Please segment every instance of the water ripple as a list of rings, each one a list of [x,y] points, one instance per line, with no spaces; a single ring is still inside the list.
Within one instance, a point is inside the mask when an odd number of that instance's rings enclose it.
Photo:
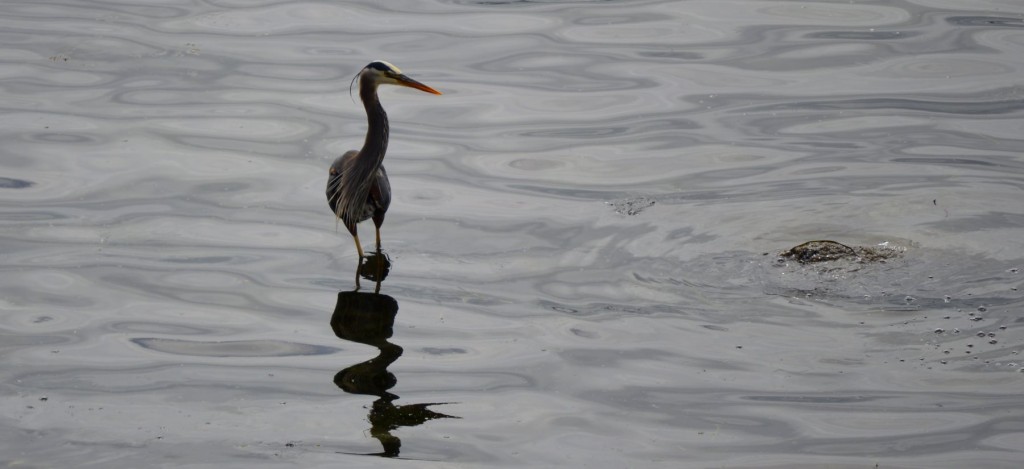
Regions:
[[[150,338],[137,338],[130,340],[141,347],[158,352],[177,355],[213,357],[281,357],[301,355],[318,355],[331,354],[337,352],[337,348],[270,340],[229,341],[219,342],[206,342]]]
[[[992,7],[941,2],[824,2],[532,1],[350,2],[221,0],[195,4],[57,1],[0,3],[0,195],[0,351],[3,355],[0,451],[30,465],[68,467],[99,460],[109,467],[143,467],[164,459],[180,465],[336,467],[363,463],[357,455],[398,455],[428,467],[611,467],[667,464],[697,467],[1019,466],[1021,386],[1024,159],[1021,150],[1023,10],[1008,2]],[[385,86],[379,91],[393,130],[386,163],[395,193],[381,236],[393,266],[380,289],[394,300],[385,348],[375,337],[341,343],[329,324],[339,296],[352,290],[357,256],[347,233],[328,213],[323,194],[327,167],[337,155],[361,145],[367,121],[349,82],[366,62],[387,58],[444,96]],[[902,249],[902,256],[882,263],[799,264],[778,253],[811,239]],[[340,370],[361,371],[369,384],[350,394],[334,382]],[[439,402],[450,417],[416,421]],[[381,311],[357,311],[373,326]]]

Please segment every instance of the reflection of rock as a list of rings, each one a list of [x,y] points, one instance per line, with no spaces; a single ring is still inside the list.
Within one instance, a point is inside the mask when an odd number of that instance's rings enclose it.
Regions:
[[[649,197],[639,196],[641,197],[636,197],[617,200],[609,203],[612,206],[616,213],[629,216],[637,215],[647,208],[655,204],[655,200]]]
[[[370,435],[381,442],[383,451],[377,455],[392,457],[399,456],[401,440],[390,432],[401,427],[419,425],[430,420],[442,418],[459,418],[432,411],[428,407],[444,403],[426,403],[397,406],[393,402],[400,397],[389,392],[397,383],[395,375],[386,368],[402,355],[403,349],[387,340],[392,336],[394,323],[398,310],[398,302],[387,294],[353,292],[339,292],[335,310],[331,320],[331,326],[335,334],[341,339],[373,346],[379,348],[379,354],[372,359],[352,365],[338,372],[334,378],[334,384],[347,393],[378,396],[367,417],[371,424]],[[387,258],[378,255],[378,260]]]
[[[781,253],[780,257],[795,260],[802,264],[825,262],[843,260],[861,263],[883,263],[888,259],[898,257],[903,251],[889,246],[864,247],[860,246],[852,247],[830,240],[818,240],[806,242]]]

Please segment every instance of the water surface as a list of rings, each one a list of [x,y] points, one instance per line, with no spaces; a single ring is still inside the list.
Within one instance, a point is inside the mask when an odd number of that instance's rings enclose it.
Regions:
[[[1013,2],[902,1],[877,3],[762,1],[498,2],[373,2],[3,2],[0,13],[0,315],[0,463],[21,467],[400,467],[920,467],[1018,467],[1024,458],[1023,345],[1024,160],[1021,156],[1024,8]],[[353,293],[357,254],[346,232],[332,220],[322,194],[330,161],[363,141],[363,109],[347,92],[351,78],[372,59],[386,59],[445,95],[382,89],[393,130],[386,164],[395,194],[383,232],[392,271],[374,296],[372,281]],[[905,251],[886,264],[807,266],[778,260],[778,252],[815,238]]]

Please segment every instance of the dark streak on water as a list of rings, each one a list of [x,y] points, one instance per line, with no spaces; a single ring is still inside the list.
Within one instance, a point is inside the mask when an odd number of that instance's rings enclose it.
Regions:
[[[372,2],[282,1],[128,4],[82,0],[77,2],[6,1],[0,6],[0,360],[0,466],[27,467],[406,467],[412,459],[418,467],[1019,467],[1024,454],[1024,313],[1024,203],[1023,8],[1011,2],[847,2],[507,1]],[[394,130],[387,163],[396,194],[384,228],[385,249],[394,263],[379,295],[352,292],[356,259],[348,235],[330,219],[323,197],[326,169],[335,156],[361,144],[365,123],[346,86],[361,66],[380,57],[445,93],[442,97],[391,89],[381,91]],[[903,256],[884,263],[788,264],[778,253],[813,238],[905,249]]]
[[[0,177],[0,189],[20,189],[32,186],[34,184],[30,181]]]

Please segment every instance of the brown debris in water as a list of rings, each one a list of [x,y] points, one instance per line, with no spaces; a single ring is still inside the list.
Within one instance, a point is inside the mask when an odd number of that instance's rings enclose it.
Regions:
[[[869,247],[857,246],[853,247],[830,240],[816,240],[806,242],[781,253],[781,257],[792,259],[802,264],[807,264],[843,260],[861,263],[883,263],[900,255],[903,251],[895,248],[880,246]]]

